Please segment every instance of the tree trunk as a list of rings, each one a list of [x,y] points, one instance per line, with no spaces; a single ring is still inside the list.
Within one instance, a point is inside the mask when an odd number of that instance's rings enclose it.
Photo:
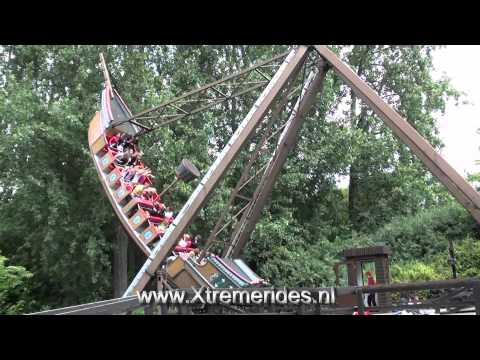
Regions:
[[[360,211],[358,204],[359,192],[359,184],[362,170],[359,162],[354,160],[350,167],[349,174],[348,204],[348,210],[350,223],[355,227],[358,225],[359,221],[358,215]],[[350,108],[350,120],[352,127],[362,129],[364,132],[368,132],[368,125],[366,121],[366,108],[363,107],[357,122],[356,108],[357,97],[352,88],[350,92],[352,102]],[[364,71],[364,62],[370,48],[367,46],[359,62],[357,73],[358,76],[362,76]]]
[[[359,201],[360,187],[360,181],[365,172],[362,168],[363,164],[362,158],[365,159],[362,153],[361,158],[353,162],[350,167],[349,174],[349,185],[348,198],[349,218],[351,223],[355,226],[359,224],[360,220],[358,215],[361,211],[359,204],[358,206]],[[364,132],[368,134],[369,130],[368,122],[366,120],[366,116],[367,114],[365,108],[364,108],[361,113],[356,127]]]
[[[128,252],[127,256],[128,270],[128,278],[131,280],[137,273],[146,261],[146,258],[144,253],[134,241],[128,241]]]
[[[350,166],[349,173],[348,203],[348,210],[350,223],[355,226],[358,222],[357,200],[358,196],[359,171],[358,166],[358,162],[354,160]],[[357,98],[352,88],[351,92],[351,96],[350,117],[352,126],[355,126],[356,112],[356,102]]]
[[[358,192],[358,183],[359,179],[358,172],[355,162],[351,164],[349,174],[348,202],[348,210],[350,223],[355,226],[358,221],[358,214],[356,201]]]
[[[113,294],[115,298],[121,297],[126,289],[128,285],[127,266],[127,259],[128,236],[120,223],[116,227],[113,248],[113,260],[112,264],[113,270]]]

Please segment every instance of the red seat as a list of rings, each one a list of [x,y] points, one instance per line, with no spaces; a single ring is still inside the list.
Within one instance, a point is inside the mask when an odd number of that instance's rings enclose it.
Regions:
[[[144,194],[146,193],[144,193],[141,195],[143,200],[148,201],[154,203],[160,200],[160,196],[156,193],[151,193],[148,195]],[[147,195],[148,197],[150,195],[151,198],[150,199],[146,199]]]
[[[144,180],[144,184],[147,186],[149,186],[153,185],[153,182],[150,177],[146,177],[145,182]]]
[[[154,205],[152,201],[147,200],[143,199],[139,199],[137,203],[140,207],[143,207],[149,209],[154,209]]]
[[[166,218],[156,216],[152,216],[150,215],[148,220],[153,223],[157,224],[162,223],[165,219]]]
[[[127,190],[128,191],[130,192],[134,190],[134,186],[131,183],[127,182],[126,182],[122,179],[120,179],[121,186],[122,184]]]

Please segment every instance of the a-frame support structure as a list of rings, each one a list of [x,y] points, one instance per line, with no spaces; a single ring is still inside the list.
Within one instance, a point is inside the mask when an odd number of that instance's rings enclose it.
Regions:
[[[174,221],[148,258],[126,291],[124,297],[143,290],[155,272],[206,202],[220,180],[252,134],[289,82],[297,76],[304,63],[309,52],[314,51],[319,55],[318,71],[311,74],[284,129],[274,153],[267,166],[251,201],[234,230],[230,245],[223,254],[227,256],[236,256],[241,252],[260,217],[263,208],[289,152],[294,146],[304,117],[310,108],[316,95],[321,91],[326,71],[330,68],[351,87],[358,97],[371,107],[401,141],[407,145],[420,159],[431,172],[435,176],[445,185],[450,192],[472,215],[480,224],[480,196],[470,184],[448,164],[422,136],[347,65],[323,44],[315,46],[300,46],[292,50],[223,150],[211,166]]]
[[[254,193],[253,198],[248,209],[242,215],[233,232],[228,248],[225,249],[223,256],[228,257],[237,257],[242,251],[261,215],[262,210],[266,204],[270,194],[290,151],[293,149],[297,141],[297,136],[305,118],[306,113],[310,110],[316,95],[321,92],[327,69],[323,62],[319,67],[317,71],[312,71],[308,77],[302,92],[286,125],[278,141],[276,150],[270,159],[259,183]]]

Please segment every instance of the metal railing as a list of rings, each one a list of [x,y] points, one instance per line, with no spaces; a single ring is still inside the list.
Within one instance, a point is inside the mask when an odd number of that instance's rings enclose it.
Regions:
[[[439,313],[460,313],[464,311],[473,312],[480,316],[480,279],[448,280],[385,285],[348,287],[338,287],[334,288],[336,298],[346,295],[356,295],[358,312],[363,315],[367,310],[377,313],[403,310],[434,309]],[[145,309],[145,314],[192,314],[190,305],[166,304],[157,305],[153,304],[143,304],[139,302],[138,297],[134,295],[128,297],[108,300],[33,313],[28,315],[102,315],[125,314],[140,309]],[[211,306],[203,313],[208,314],[279,314],[303,314],[307,315],[318,314],[352,314],[355,307],[340,307],[334,304],[324,305],[318,303],[314,305],[291,306],[293,305],[280,306],[276,304],[255,305],[238,307],[230,305],[222,304]],[[438,297],[430,299],[422,303],[410,304],[392,303],[388,305],[370,307],[364,306],[364,294],[372,293],[376,294],[385,293],[409,293],[425,290],[444,290],[443,294]],[[243,288],[241,289],[220,289],[224,291],[232,292],[240,290],[249,292],[258,291],[270,291],[274,288]],[[303,291],[308,291],[312,294],[330,290],[333,288],[302,288]],[[186,299],[191,300],[196,293],[191,289],[178,289],[186,292]],[[454,299],[462,292],[468,293],[467,298]],[[440,312],[442,308],[446,311]]]

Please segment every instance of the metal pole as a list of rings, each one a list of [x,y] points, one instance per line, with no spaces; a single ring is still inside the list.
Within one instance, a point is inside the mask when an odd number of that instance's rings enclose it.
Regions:
[[[185,231],[205,202],[238,154],[241,149],[269,110],[278,95],[293,76],[297,75],[307,56],[308,50],[304,45],[292,50],[268,85],[215,161],[211,166],[174,221],[152,251],[150,256],[135,277],[123,296],[127,296],[143,290],[153,274],[169,253],[179,238]]]
[[[358,310],[360,315],[364,315],[365,313],[365,309],[363,293],[361,289],[359,289],[356,291],[356,295]]]
[[[162,191],[159,195],[159,196],[161,199],[163,195],[172,187],[179,181],[179,178],[176,177],[174,181],[170,184],[163,190]]]
[[[480,282],[477,281],[474,285],[473,288],[473,294],[475,305],[475,309],[476,315],[480,315]]]
[[[106,61],[105,61],[103,53],[100,53],[100,57],[101,65],[105,81],[107,89],[109,89],[109,91],[111,98],[115,97],[113,95],[112,86],[109,73],[107,68]]]
[[[457,279],[456,261],[454,249],[453,240],[451,239],[449,239],[449,262],[451,266],[452,270],[453,279]]]

